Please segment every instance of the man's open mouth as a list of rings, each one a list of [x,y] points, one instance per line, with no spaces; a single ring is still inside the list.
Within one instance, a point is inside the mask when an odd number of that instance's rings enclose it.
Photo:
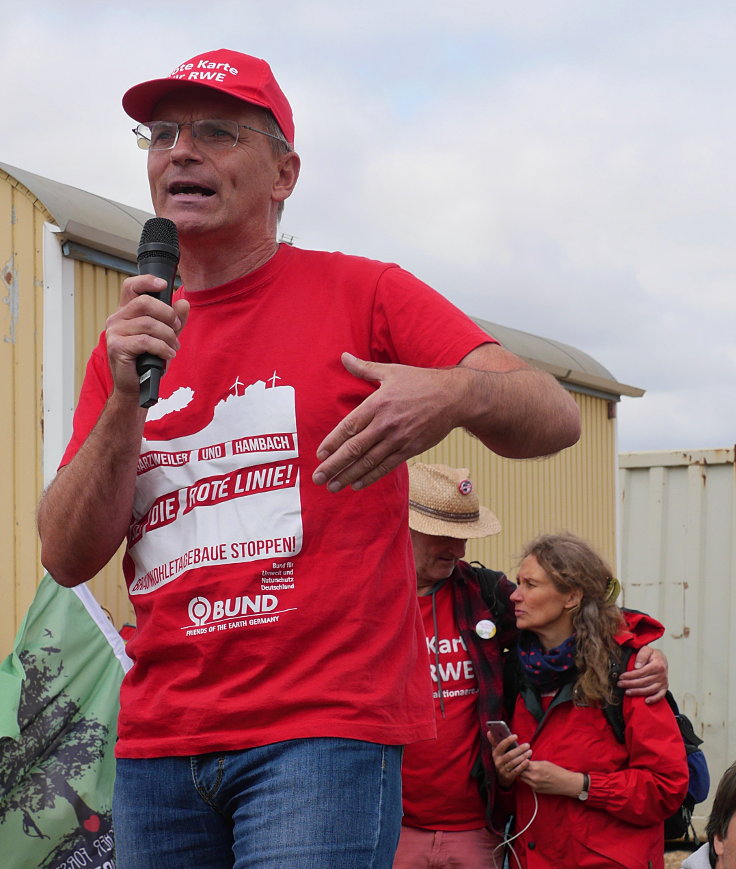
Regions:
[[[169,192],[172,195],[184,195],[213,196],[215,191],[209,188],[194,185],[178,184],[170,185]]]

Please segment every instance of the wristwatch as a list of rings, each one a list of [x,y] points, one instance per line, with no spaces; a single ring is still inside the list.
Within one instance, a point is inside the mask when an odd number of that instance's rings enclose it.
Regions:
[[[578,800],[584,801],[588,799],[590,787],[590,777],[588,773],[583,773],[583,784],[582,789],[578,795]]]

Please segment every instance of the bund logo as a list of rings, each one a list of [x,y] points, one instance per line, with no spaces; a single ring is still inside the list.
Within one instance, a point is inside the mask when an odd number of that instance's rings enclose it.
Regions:
[[[211,603],[206,598],[200,597],[196,597],[191,600],[188,607],[188,614],[192,624],[200,626],[206,623],[210,616],[212,611]]]
[[[277,608],[279,602],[277,597],[272,594],[260,594],[252,596],[245,595],[212,602],[205,598],[200,596],[191,599],[188,605],[188,614],[191,624],[199,628],[230,619],[267,613],[271,612]]]

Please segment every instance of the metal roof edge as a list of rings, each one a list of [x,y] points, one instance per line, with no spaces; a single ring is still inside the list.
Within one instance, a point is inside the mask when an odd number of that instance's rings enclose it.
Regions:
[[[626,469],[702,465],[734,464],[736,450],[734,446],[721,448],[709,448],[686,450],[641,451],[620,452],[618,458],[619,469]]]
[[[570,345],[510,327],[484,320],[473,316],[474,321],[511,351],[528,363],[549,373],[563,383],[602,393],[617,399],[623,397],[642,397],[645,393],[645,389],[621,383],[601,364],[588,354]]]
[[[0,169],[25,187],[42,205],[53,218],[64,238],[89,246],[96,246],[107,253],[134,261],[142,227],[152,214],[70,185],[64,184],[0,162]]]
[[[606,378],[554,365],[532,357],[519,356],[532,365],[544,370],[551,374],[561,381],[574,386],[580,386],[589,389],[609,394],[613,396],[642,397],[647,390],[621,383],[612,378]]]
[[[62,231],[65,240],[76,243],[88,248],[93,248],[128,261],[135,263],[137,259],[137,242],[103,230],[98,227],[92,227],[69,219]]]

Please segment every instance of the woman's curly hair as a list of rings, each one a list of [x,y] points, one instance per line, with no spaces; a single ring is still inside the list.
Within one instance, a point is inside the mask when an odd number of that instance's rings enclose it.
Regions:
[[[573,612],[573,626],[576,636],[576,666],[578,674],[573,693],[576,705],[603,705],[614,701],[610,676],[612,661],[620,661],[620,648],[613,637],[625,624],[620,610],[610,598],[613,575],[610,568],[586,541],[570,533],[544,534],[525,546],[522,558],[533,555],[560,592],[578,590],[583,593],[580,603]]]

